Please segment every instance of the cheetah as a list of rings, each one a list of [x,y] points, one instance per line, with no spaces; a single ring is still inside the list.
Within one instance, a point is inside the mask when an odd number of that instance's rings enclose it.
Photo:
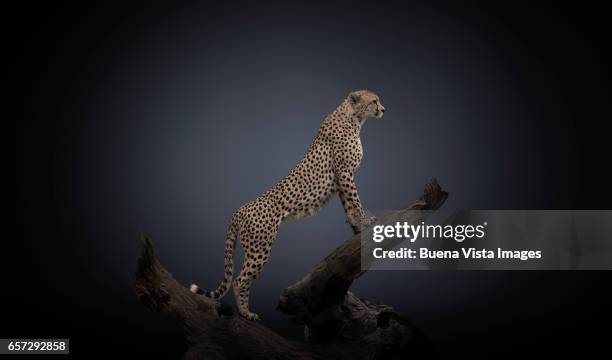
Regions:
[[[245,257],[241,271],[232,284],[239,314],[250,320],[259,320],[259,316],[249,310],[249,294],[251,285],[260,275],[263,267],[270,257],[272,246],[276,238],[278,227],[284,221],[303,218],[313,215],[324,206],[334,194],[338,193],[346,215],[346,220],[350,225],[354,233],[359,233],[363,225],[373,220],[366,217],[357,190],[353,175],[362,161],[363,151],[359,133],[367,118],[381,118],[386,111],[377,95],[367,90],[358,90],[350,93],[346,99],[324,120],[304,157],[293,170],[278,183],[262,195],[239,208],[231,218],[226,235],[223,280],[215,291],[205,291],[195,284],[191,285],[190,290],[195,293],[204,295],[213,299],[219,299],[227,293],[234,271],[234,252],[237,238],[239,239],[245,253]]]

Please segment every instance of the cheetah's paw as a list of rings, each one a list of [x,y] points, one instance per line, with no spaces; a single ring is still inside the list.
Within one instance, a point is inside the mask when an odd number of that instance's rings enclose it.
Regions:
[[[368,227],[369,226],[375,223],[377,219],[373,216],[364,216],[361,220],[362,228]]]
[[[253,321],[260,321],[261,319],[258,314],[251,312],[247,310],[248,311],[240,312],[241,317],[242,316],[248,320]]]

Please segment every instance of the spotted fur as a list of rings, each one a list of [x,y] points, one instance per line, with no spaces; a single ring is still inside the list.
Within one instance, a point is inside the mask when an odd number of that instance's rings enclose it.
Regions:
[[[230,221],[225,242],[224,277],[219,287],[213,291],[204,291],[194,284],[189,288],[194,292],[216,299],[225,295],[232,279],[234,266],[233,262],[236,240],[239,239],[245,252],[245,258],[240,274],[233,280],[233,288],[239,313],[250,320],[258,320],[259,316],[249,310],[249,292],[251,284],[261,274],[262,268],[269,258],[272,246],[277,234],[278,227],[284,220],[297,219],[313,215],[323,207],[334,194],[338,192],[346,214],[346,220],[351,226],[354,232],[359,232],[364,220],[364,213],[354,179],[354,174],[362,159],[363,151],[360,139],[360,130],[366,119],[370,117],[381,118],[385,110],[376,94],[366,90],[359,90],[351,93],[324,121],[304,157],[288,175],[261,196],[239,208],[233,215]]]

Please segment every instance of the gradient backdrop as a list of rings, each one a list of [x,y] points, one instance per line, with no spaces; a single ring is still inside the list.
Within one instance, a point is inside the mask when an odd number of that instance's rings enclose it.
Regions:
[[[366,88],[377,92],[388,110],[382,120],[372,119],[361,130],[365,156],[356,178],[363,203],[369,209],[397,209],[412,202],[433,175],[450,194],[446,209],[609,209],[609,157],[603,125],[610,122],[609,25],[602,9],[510,3],[440,3],[328,2],[319,4],[166,2],[51,4],[13,10],[19,24],[9,35],[19,45],[13,53],[20,66],[17,104],[25,115],[19,118],[22,134],[12,151],[20,154],[20,202],[15,211],[18,234],[4,240],[5,281],[0,324],[1,337],[71,337],[72,353],[86,355],[89,346],[107,346],[96,353],[180,356],[185,346],[178,325],[146,311],[138,302],[131,287],[141,231],[151,236],[163,264],[180,281],[215,288],[221,278],[226,224],[233,211],[281,179],[302,156],[323,119],[353,90]],[[445,355],[527,353],[526,347],[543,354],[591,351],[605,346],[606,336],[596,329],[610,321],[609,272],[471,272],[372,272],[357,281],[352,289],[360,296],[391,305],[409,317]],[[299,340],[302,330],[274,310],[281,290],[296,281],[351,234],[338,199],[315,217],[281,226],[271,259],[252,289],[252,306],[274,330]]]

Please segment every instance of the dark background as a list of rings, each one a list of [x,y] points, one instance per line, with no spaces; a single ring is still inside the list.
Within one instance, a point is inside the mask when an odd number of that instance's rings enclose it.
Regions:
[[[132,353],[177,359],[186,347],[178,325],[146,311],[130,289],[142,231],[153,237],[160,259],[179,281],[214,288],[221,279],[225,228],[231,212],[281,179],[302,156],[324,117],[352,90],[367,88],[378,93],[387,109],[384,119],[368,121],[361,134],[366,156],[356,177],[364,206],[373,210],[404,207],[420,194],[423,184],[434,175],[450,194],[446,209],[609,209],[609,154],[604,127],[610,122],[609,28],[605,10],[596,7],[508,2],[412,2],[311,2],[301,3],[203,3],[97,2],[40,4],[6,10],[15,23],[6,34],[16,46],[9,54],[18,66],[7,70],[19,80],[15,88],[19,130],[8,147],[18,156],[18,203],[9,219],[15,233],[3,239],[3,282],[0,337],[70,337],[73,356]],[[414,321],[444,355],[579,354],[606,350],[610,319],[609,272],[390,272],[368,272],[352,288],[359,296],[391,305]],[[252,306],[271,328],[298,339],[302,331],[274,310],[279,294],[351,234],[337,199],[314,218],[282,225],[271,259],[252,291]]]

